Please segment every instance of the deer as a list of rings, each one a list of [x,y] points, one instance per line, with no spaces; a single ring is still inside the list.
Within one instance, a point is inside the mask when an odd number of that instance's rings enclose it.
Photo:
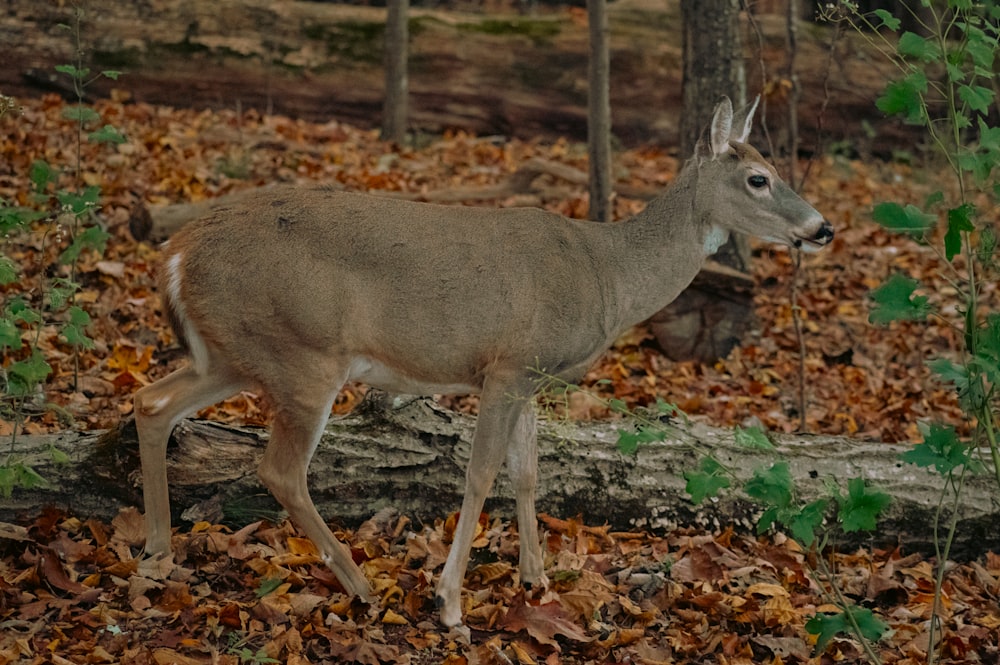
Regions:
[[[273,410],[271,434],[258,467],[258,477],[312,542],[348,594],[372,600],[371,586],[345,545],[337,540],[313,504],[307,486],[307,470],[341,386],[353,380],[397,394],[480,394],[479,408],[459,515],[451,547],[436,587],[436,601],[444,627],[462,628],[461,593],[477,522],[500,467],[505,463],[516,497],[520,582],[527,589],[548,587],[535,512],[537,469],[536,417],[533,404],[540,371],[575,382],[622,333],[666,306],[690,283],[704,262],[736,231],[805,251],[817,251],[834,239],[833,225],[782,181],[775,170],[747,141],[757,101],[735,118],[731,100],[722,97],[696,150],[668,188],[636,215],[614,224],[575,220],[537,208],[492,208],[437,205],[312,186],[276,186],[233,205],[222,205],[177,233],[165,246],[157,285],[177,340],[185,344],[191,363],[136,392],[134,399],[145,509],[147,556],[169,556],[172,536],[165,454],[173,427],[183,418],[245,389],[265,394]]]

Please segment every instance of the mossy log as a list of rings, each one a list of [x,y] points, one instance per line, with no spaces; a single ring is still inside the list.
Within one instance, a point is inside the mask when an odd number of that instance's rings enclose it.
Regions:
[[[760,510],[734,491],[695,507],[686,496],[683,472],[695,469],[702,450],[709,450],[742,479],[782,458],[788,462],[800,499],[807,501],[822,494],[831,479],[845,485],[848,478],[861,477],[894,498],[877,531],[839,542],[840,546],[902,547],[906,551],[933,552],[932,522],[943,485],[939,477],[898,460],[904,446],[826,436],[775,435],[776,453],[738,446],[731,430],[672,424],[673,432],[664,442],[643,444],[634,455],[621,453],[616,446],[619,423],[541,423],[538,510],[562,517],[580,516],[588,524],[607,523],[618,529],[728,528],[752,532]],[[446,410],[428,399],[413,399],[396,408],[368,408],[329,423],[308,473],[311,495],[327,520],[353,526],[387,507],[424,522],[444,517],[460,505],[475,418]],[[31,464],[50,483],[45,489],[17,490],[11,498],[0,501],[0,521],[30,520],[45,505],[55,505],[81,517],[111,518],[121,507],[142,505],[135,425],[127,421],[120,428],[102,433],[19,438],[12,455]],[[276,505],[256,478],[256,466],[268,437],[263,429],[229,427],[202,421],[184,421],[175,431],[168,459],[175,524],[203,520],[240,525],[260,510],[273,511]],[[965,558],[1000,549],[1000,512],[994,478],[976,475],[965,480],[953,557]],[[513,492],[503,472],[486,507],[495,516],[513,517]],[[60,465],[52,461],[51,445],[66,453],[72,462]]]

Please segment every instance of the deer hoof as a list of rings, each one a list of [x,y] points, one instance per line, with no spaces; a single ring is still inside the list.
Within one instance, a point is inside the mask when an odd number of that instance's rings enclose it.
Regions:
[[[443,626],[453,629],[460,628],[465,628],[462,624],[461,610],[459,608],[457,603],[449,603],[447,599],[440,595],[435,596],[435,602],[440,612],[440,621]]]

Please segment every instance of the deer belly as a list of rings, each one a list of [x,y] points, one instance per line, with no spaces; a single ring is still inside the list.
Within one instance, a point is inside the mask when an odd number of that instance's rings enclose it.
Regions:
[[[348,380],[357,381],[392,392],[419,395],[442,394],[467,394],[480,392],[481,388],[470,383],[453,382],[444,377],[433,377],[421,378],[407,375],[377,360],[366,357],[357,357],[352,361]]]

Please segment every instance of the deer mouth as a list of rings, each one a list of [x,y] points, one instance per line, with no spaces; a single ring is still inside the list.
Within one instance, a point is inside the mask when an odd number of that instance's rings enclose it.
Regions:
[[[815,234],[811,237],[799,236],[795,236],[792,244],[797,248],[807,252],[814,251],[818,251],[831,242],[834,237],[834,230],[831,224],[824,220],[822,224]]]

